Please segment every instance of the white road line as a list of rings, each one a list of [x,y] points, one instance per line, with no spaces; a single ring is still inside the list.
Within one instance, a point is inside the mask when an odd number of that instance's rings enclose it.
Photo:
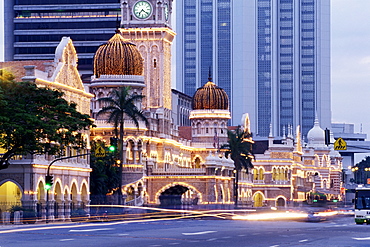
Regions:
[[[169,245],[179,245],[181,243],[169,243]]]
[[[370,240],[370,237],[365,237],[367,238],[353,238],[351,239],[358,240]]]
[[[85,232],[100,231],[113,230],[116,228],[102,228],[98,229],[74,229],[68,231],[70,232]]]
[[[199,235],[213,233],[218,232],[216,231],[202,231],[204,232],[200,232],[188,233],[181,233],[184,235]]]
[[[243,234],[241,235],[237,235],[240,237],[247,236]]]
[[[126,236],[130,234],[125,233],[123,234],[117,234],[120,236]]]
[[[205,241],[214,241],[218,239],[216,238],[212,238],[207,240]]]
[[[272,245],[274,246],[269,246],[272,247],[279,247],[279,245]]]
[[[75,239],[73,239],[60,239],[60,241],[71,241]]]
[[[301,243],[303,242],[307,242],[309,240],[307,239],[305,239],[303,240],[298,241]]]

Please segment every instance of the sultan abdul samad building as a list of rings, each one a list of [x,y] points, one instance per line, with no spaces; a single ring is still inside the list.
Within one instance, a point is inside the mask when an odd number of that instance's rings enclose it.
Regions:
[[[126,203],[130,205],[155,205],[168,203],[167,198],[171,197],[184,204],[191,203],[196,197],[199,205],[233,204],[234,166],[232,160],[225,158],[217,147],[227,142],[227,123],[230,117],[228,96],[223,89],[215,85],[211,79],[196,91],[192,99],[192,109],[189,115],[191,127],[180,127],[175,124],[173,118],[171,82],[171,45],[176,33],[170,28],[170,20],[172,1],[122,1],[122,13],[121,28],[104,44],[99,47],[95,54],[93,75],[90,82],[83,85],[76,68],[77,56],[71,38],[64,37],[57,49],[55,61],[50,61],[43,71],[38,70],[29,60],[25,67],[28,74],[22,80],[32,80],[41,85],[57,88],[66,92],[67,99],[76,102],[84,112],[90,111],[97,127],[90,130],[90,140],[100,140],[109,143],[110,137],[114,137],[114,129],[103,115],[96,116],[102,107],[98,99],[104,97],[109,97],[112,90],[124,86],[131,86],[131,93],[145,96],[144,101],[137,107],[143,110],[150,124],[148,128],[143,122],[139,122],[139,129],[129,120],[125,121],[124,130],[122,192]],[[341,199],[341,174],[342,166],[340,154],[325,145],[324,133],[317,118],[307,137],[308,143],[303,143],[299,127],[286,126],[284,138],[274,138],[271,133],[269,138],[263,141],[256,141],[254,149],[255,156],[254,167],[250,174],[242,173],[239,182],[239,205],[258,207],[265,206],[292,206],[306,203],[310,204],[324,195],[329,199]],[[32,207],[45,218],[44,206],[45,200],[44,180],[47,164],[54,158],[44,157],[17,157],[9,169],[0,171],[0,193],[3,206],[15,202]],[[65,162],[56,162],[51,171],[54,176],[54,184],[51,190],[51,219],[68,219],[72,209],[89,204],[89,171],[88,159],[81,158]],[[249,130],[249,114],[245,114],[241,124],[245,130]],[[90,102],[91,109],[85,102]],[[15,200],[13,194],[18,195]]]

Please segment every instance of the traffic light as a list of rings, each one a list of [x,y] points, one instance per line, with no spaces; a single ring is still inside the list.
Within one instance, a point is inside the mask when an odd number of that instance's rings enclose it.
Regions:
[[[110,150],[108,151],[115,152],[117,149],[117,138],[111,137],[110,140],[110,145],[108,149]]]
[[[325,137],[325,145],[328,145],[326,146],[330,145],[330,130],[326,128],[324,131]]]
[[[48,174],[45,178],[45,188],[46,190],[50,190],[53,184],[53,176],[49,175],[48,177]]]

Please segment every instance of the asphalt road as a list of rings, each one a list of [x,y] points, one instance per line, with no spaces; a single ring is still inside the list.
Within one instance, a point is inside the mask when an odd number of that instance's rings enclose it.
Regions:
[[[352,217],[341,216],[320,222],[274,221],[243,221],[235,220],[195,219],[137,222],[124,223],[120,222],[69,224],[57,224],[22,226],[0,226],[0,247],[19,247],[24,246],[31,247],[78,246],[128,246],[133,247],[176,246],[205,247],[260,246],[267,247],[290,246],[370,246],[370,225],[356,225]]]

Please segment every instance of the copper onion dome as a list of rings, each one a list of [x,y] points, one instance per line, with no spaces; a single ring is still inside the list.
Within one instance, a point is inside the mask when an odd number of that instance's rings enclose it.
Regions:
[[[94,74],[97,79],[102,75],[142,75],[143,71],[143,59],[140,53],[134,44],[130,43],[122,37],[118,30],[115,35],[106,43],[100,46],[96,52],[94,58]]]
[[[193,97],[192,105],[194,110],[207,109],[215,109],[228,110],[229,108],[229,101],[227,93],[221,88],[217,86],[210,80],[202,87],[198,88]]]

